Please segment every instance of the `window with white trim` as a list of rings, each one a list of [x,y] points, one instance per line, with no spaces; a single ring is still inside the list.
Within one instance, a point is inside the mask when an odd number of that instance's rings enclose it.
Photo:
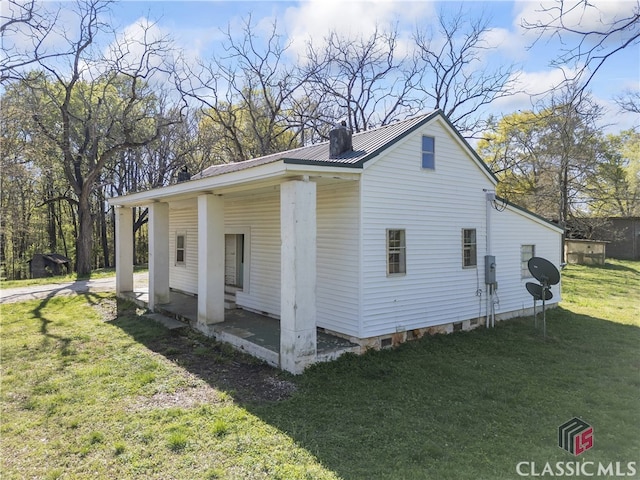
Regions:
[[[176,233],[175,254],[175,265],[186,265],[186,233]]]
[[[477,250],[476,233],[476,229],[462,229],[462,248],[463,264],[463,268],[469,268],[477,266]]]
[[[521,277],[526,278],[533,277],[528,267],[528,262],[531,258],[535,256],[535,245],[521,245]]]
[[[422,169],[435,169],[435,138],[428,136],[422,136]]]
[[[387,229],[387,273],[389,276],[394,275],[402,275],[406,274],[406,251],[405,230],[401,229]]]

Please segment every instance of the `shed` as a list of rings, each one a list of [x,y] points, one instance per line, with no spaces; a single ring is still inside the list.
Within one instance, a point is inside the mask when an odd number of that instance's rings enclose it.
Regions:
[[[597,265],[604,265],[606,258],[606,246],[608,242],[604,241],[596,240],[570,239],[565,239],[565,258],[567,263],[572,264]]]
[[[71,260],[63,255],[55,253],[50,253],[46,254],[40,253],[35,253],[29,262],[29,270],[31,278],[40,278],[65,274],[69,274],[70,270]]]

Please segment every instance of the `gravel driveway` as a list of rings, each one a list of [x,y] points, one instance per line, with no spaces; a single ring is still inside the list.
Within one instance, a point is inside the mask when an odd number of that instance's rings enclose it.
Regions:
[[[64,295],[70,295],[76,293],[115,291],[115,276],[111,277],[96,279],[80,280],[72,282],[30,286],[5,289],[0,289],[0,304],[6,304],[19,302],[36,299],[42,299],[53,296]],[[148,277],[147,273],[143,272],[134,274],[134,284],[141,283],[145,281]]]

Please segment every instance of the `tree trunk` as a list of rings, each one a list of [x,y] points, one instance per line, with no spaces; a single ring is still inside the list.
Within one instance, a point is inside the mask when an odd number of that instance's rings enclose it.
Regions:
[[[58,227],[59,234],[63,245],[65,257],[69,258],[69,254],[65,237],[64,231],[62,225],[62,220],[63,210],[62,206],[58,200],[58,207],[59,215],[56,215],[56,219]]]
[[[55,202],[50,202],[47,207],[47,226],[49,250],[53,253],[55,253],[57,249],[57,230],[56,219]]]
[[[91,215],[89,197],[84,191],[78,202],[78,234],[76,242],[76,271],[78,275],[89,275],[92,269],[91,262],[93,243],[93,223]]]

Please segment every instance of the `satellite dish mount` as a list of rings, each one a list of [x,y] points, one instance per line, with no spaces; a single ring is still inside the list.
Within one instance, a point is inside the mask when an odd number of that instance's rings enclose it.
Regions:
[[[543,318],[543,335],[546,339],[546,301],[552,299],[553,295],[550,289],[552,285],[557,285],[560,281],[560,273],[554,265],[546,259],[539,257],[532,257],[528,262],[528,268],[534,278],[540,282],[540,284],[529,282],[526,283],[526,289],[532,295],[534,303],[534,322],[537,329],[537,315],[536,304],[538,300],[542,300]]]

